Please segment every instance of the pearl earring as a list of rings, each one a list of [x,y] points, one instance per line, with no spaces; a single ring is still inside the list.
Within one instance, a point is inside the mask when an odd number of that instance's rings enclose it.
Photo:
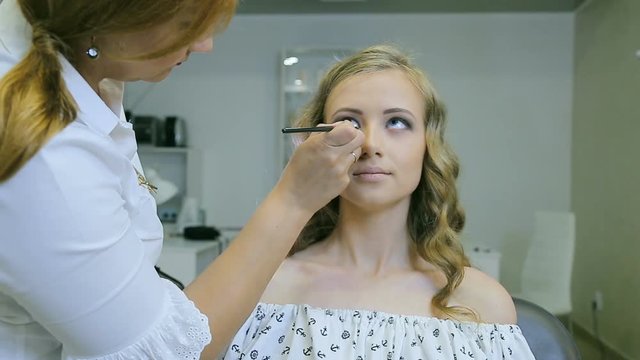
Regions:
[[[85,52],[88,57],[93,60],[97,59],[99,57],[100,53],[99,49],[96,47],[94,43],[95,39],[93,36],[91,39],[91,45]]]

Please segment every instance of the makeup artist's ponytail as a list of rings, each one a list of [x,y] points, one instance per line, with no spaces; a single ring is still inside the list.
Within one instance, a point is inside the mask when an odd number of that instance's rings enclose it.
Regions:
[[[58,40],[44,29],[37,26],[33,30],[33,43],[25,58],[6,74],[0,81],[0,183],[8,180],[39,150],[46,141],[61,130],[76,117],[76,105],[63,82],[57,50],[59,46]]]
[[[77,105],[66,87],[63,77],[60,56],[64,56],[72,64],[76,63],[69,45],[97,35],[143,31],[158,25],[170,23],[186,11],[193,15],[191,26],[179,32],[167,46],[139,56],[137,60],[157,58],[186,47],[211,30],[220,31],[228,24],[235,10],[237,0],[103,0],[81,1],[53,0],[16,0],[23,14],[33,31],[32,44],[25,57],[0,79],[0,183],[8,180],[19,171],[50,138],[76,119]]]

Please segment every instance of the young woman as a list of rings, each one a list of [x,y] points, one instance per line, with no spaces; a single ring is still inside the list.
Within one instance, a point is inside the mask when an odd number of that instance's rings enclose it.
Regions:
[[[228,249],[183,292],[158,276],[153,268],[160,254],[163,233],[148,182],[138,159],[134,133],[122,114],[123,81],[160,81],[195,52],[210,52],[214,33],[221,31],[233,15],[236,0],[97,0],[87,1],[53,0],[3,0],[0,6],[0,231],[0,359],[211,359],[224,347],[254,307],[269,280],[287,254],[303,226],[317,210],[345,189],[349,181],[348,173],[363,136],[348,123],[338,124],[328,133],[311,137],[297,149],[278,183]]]
[[[458,238],[465,220],[458,198],[455,182],[458,174],[458,161],[444,139],[445,111],[433,88],[421,71],[396,49],[388,46],[377,46],[366,49],[335,65],[324,78],[315,97],[308,105],[300,121],[302,127],[349,120],[365,135],[361,155],[350,171],[351,180],[345,191],[314,215],[301,234],[290,255],[273,277],[259,304],[232,341],[223,358],[280,359],[459,359],[534,359],[517,324],[514,306],[510,296],[499,283],[469,265]]]

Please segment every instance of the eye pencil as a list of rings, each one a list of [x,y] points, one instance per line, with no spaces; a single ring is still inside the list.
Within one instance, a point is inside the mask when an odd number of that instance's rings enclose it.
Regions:
[[[330,126],[321,126],[317,127],[308,127],[288,128],[284,128],[282,129],[282,133],[296,133],[317,132],[328,132],[330,131],[334,128]]]

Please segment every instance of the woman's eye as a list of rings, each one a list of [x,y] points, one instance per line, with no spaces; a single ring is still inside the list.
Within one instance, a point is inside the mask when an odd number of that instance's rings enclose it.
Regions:
[[[352,117],[345,117],[337,119],[337,121],[343,121],[347,120],[351,122],[354,127],[354,128],[359,129],[361,128],[360,122],[356,119]]]
[[[398,129],[410,129],[411,127],[410,122],[405,119],[398,117],[392,117],[394,118],[390,118],[387,122],[389,128]]]

